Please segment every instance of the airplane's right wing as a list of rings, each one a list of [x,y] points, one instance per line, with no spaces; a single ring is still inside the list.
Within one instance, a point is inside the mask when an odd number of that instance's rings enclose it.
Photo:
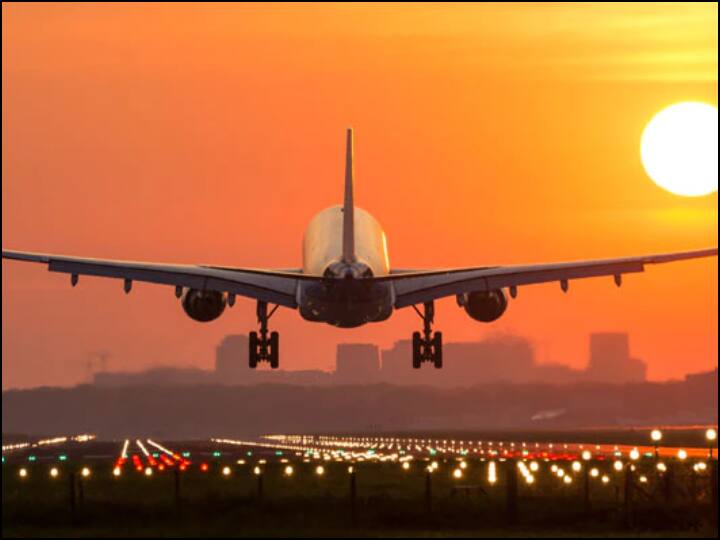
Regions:
[[[508,288],[514,293],[518,286],[550,282],[560,282],[563,289],[567,289],[569,280],[612,275],[619,286],[623,274],[643,272],[646,265],[663,263],[691,259],[717,256],[718,252],[717,248],[708,249],[646,256],[546,264],[483,267],[440,270],[412,270],[394,271],[390,275],[375,279],[392,281],[396,296],[395,308],[400,308],[431,301],[444,297],[472,292],[489,291]]]

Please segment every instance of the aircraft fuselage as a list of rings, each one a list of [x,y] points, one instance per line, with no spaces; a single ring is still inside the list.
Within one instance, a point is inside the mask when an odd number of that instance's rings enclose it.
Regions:
[[[306,229],[303,241],[303,273],[330,278],[321,282],[301,282],[298,294],[299,312],[304,319],[315,322],[323,322],[336,326],[348,328],[385,320],[392,314],[394,301],[392,285],[385,282],[372,282],[362,278],[388,275],[389,270],[386,237],[377,220],[365,210],[355,207],[354,212],[355,245],[353,261],[343,261],[343,206],[332,206],[315,215]]]

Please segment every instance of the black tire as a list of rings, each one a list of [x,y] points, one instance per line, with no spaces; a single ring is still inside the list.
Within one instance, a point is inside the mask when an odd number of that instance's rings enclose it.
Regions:
[[[414,332],[412,336],[412,365],[413,369],[420,369],[422,361],[420,351],[421,347],[420,343],[421,341],[420,332]]]
[[[442,332],[437,331],[433,339],[433,361],[435,369],[441,369],[443,366],[443,361],[442,338]]]
[[[270,353],[269,352],[270,360],[270,367],[273,369],[279,369],[279,332],[271,332],[269,343]]]
[[[249,352],[248,356],[249,360],[249,366],[251,370],[257,368],[258,358],[257,360],[258,338],[257,332],[249,332]]]

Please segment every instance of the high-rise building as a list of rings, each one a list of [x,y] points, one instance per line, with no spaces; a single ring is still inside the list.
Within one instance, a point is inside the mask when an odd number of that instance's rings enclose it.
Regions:
[[[247,336],[243,334],[226,335],[216,348],[215,369],[215,375],[218,381],[226,384],[239,382],[248,377],[248,363],[249,341]]]
[[[377,382],[379,378],[379,350],[377,346],[373,344],[364,344],[355,343],[351,344],[338,344],[336,356],[336,370],[335,377],[338,383],[345,384],[366,384]]]
[[[646,364],[638,359],[631,358],[629,350],[629,337],[627,333],[611,332],[590,334],[590,361],[586,373],[586,379],[593,382],[612,383],[643,382],[646,378]]]

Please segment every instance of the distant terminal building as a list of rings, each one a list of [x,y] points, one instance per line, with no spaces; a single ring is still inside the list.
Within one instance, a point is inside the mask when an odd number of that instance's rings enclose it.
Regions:
[[[629,337],[627,333],[620,333],[606,332],[604,333],[594,333],[590,335],[590,361],[585,373],[585,379],[592,382],[613,383],[644,382],[646,378],[647,365],[640,360],[630,357],[629,344]]]
[[[378,382],[380,373],[379,348],[373,344],[354,343],[350,344],[338,344],[336,356],[336,366],[335,379],[337,383],[344,384],[368,384]]]

